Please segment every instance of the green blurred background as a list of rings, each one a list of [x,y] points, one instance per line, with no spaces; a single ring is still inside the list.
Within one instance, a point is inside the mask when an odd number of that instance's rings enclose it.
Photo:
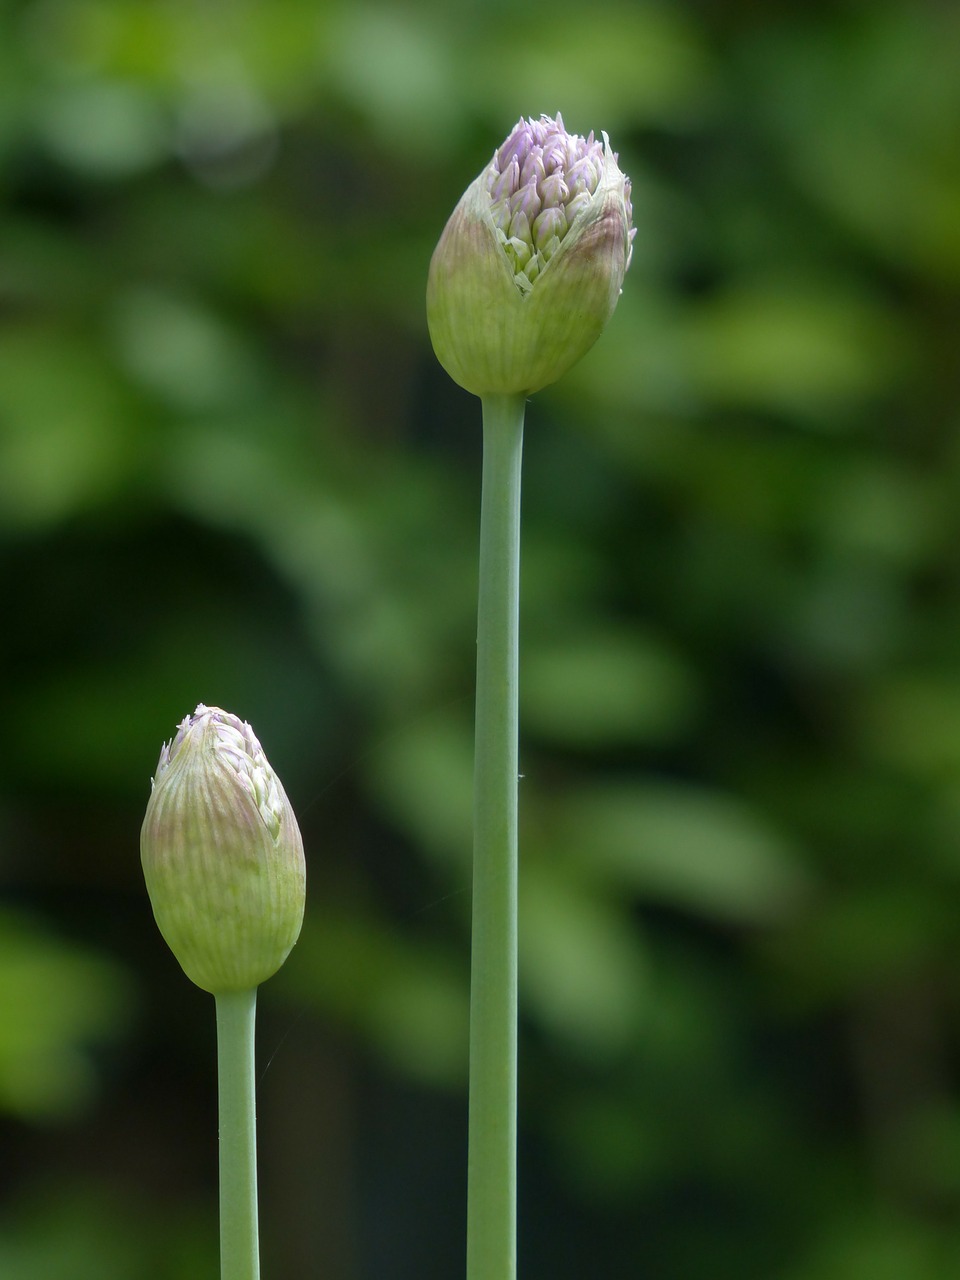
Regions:
[[[422,303],[429,254],[454,203],[520,115],[561,110],[571,130],[607,129],[634,184],[636,249],[619,310],[596,350],[528,408],[525,467],[522,728],[521,1275],[619,1280],[946,1280],[960,1271],[960,12],[936,0],[471,4],[350,0],[8,0],[0,14],[0,1267],[4,1280],[199,1280],[217,1274],[214,1004],[183,977],[154,929],[140,875],[137,834],[160,744],[201,699],[250,719],[296,804],[308,849],[309,910],[300,946],[261,995],[259,1052],[264,1276],[292,1280],[448,1280],[463,1271],[472,688],[480,405],[447,380],[429,350]]]

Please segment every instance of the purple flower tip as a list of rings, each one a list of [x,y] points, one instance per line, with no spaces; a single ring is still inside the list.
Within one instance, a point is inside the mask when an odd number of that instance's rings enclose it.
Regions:
[[[519,287],[526,293],[602,180],[605,150],[592,131],[587,137],[568,133],[559,112],[555,119],[543,114],[538,120],[521,119],[494,156],[487,175],[487,189],[491,199],[493,218]],[[635,229],[632,225],[631,182],[625,177],[624,201],[628,224],[627,266],[631,255]],[[537,222],[551,226],[551,236],[536,235]]]

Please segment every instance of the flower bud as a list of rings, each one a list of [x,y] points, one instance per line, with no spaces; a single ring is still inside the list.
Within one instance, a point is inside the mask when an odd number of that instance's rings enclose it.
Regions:
[[[249,724],[221,710],[201,705],[178,726],[178,733],[161,751],[141,832],[141,858],[147,889],[160,932],[190,979],[213,994],[252,989],[278,971],[300,934],[305,898],[305,865],[301,835],[290,803]]]
[[[614,311],[633,247],[631,184],[619,168],[605,133],[602,142],[567,133],[559,113],[555,121],[544,115],[537,121],[521,119],[484,171],[467,189],[446,225],[431,261],[427,291],[428,325],[436,356],[452,378],[473,394],[529,394],[556,380],[594,344]]]

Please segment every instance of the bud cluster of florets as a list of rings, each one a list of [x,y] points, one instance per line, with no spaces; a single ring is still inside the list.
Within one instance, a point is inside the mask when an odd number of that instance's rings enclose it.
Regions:
[[[630,182],[620,170],[605,133],[601,140],[568,133],[560,115],[520,120],[480,175],[464,193],[446,225],[431,261],[427,292],[427,317],[434,349],[442,365],[460,385],[480,396],[529,394],[556,380],[593,345],[615,309],[634,240]]]
[[[596,191],[604,171],[604,149],[591,132],[587,138],[567,134],[559,114],[555,120],[543,115],[538,122],[521,120],[503,145],[495,152],[486,180],[492,204],[491,210],[498,237],[513,266],[515,282],[526,293],[557,250],[572,223]]]

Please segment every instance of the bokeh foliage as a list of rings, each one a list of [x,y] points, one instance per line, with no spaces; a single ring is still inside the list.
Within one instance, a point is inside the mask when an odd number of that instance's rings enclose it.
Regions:
[[[301,814],[309,861],[309,912],[301,944],[261,999],[264,1273],[349,1280],[457,1275],[463,1234],[471,727],[480,408],[437,369],[426,339],[422,297],[430,251],[454,202],[519,115],[561,110],[571,129],[607,129],[635,186],[636,252],[617,315],[597,349],[529,408],[525,468],[522,691],[522,1269],[524,1276],[942,1280],[960,1266],[960,502],[960,76],[960,10],[931,0],[533,4],[33,0],[0,10],[0,570],[4,727],[0,792],[0,1273],[11,1279],[192,1280],[216,1271],[212,1005],[177,972],[151,922],[137,859],[137,832],[160,742],[200,699],[251,720]]]

